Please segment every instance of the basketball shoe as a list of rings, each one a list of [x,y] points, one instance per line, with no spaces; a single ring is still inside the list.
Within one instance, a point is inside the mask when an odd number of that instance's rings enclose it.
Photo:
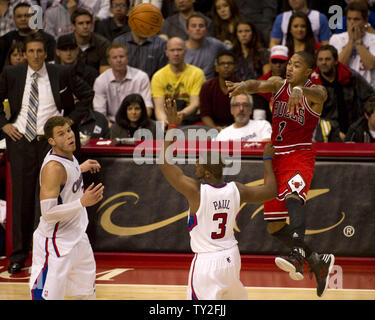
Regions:
[[[305,252],[302,248],[294,247],[287,257],[284,257],[280,256],[275,258],[275,262],[278,267],[282,270],[289,273],[290,278],[294,280],[301,280],[304,278],[303,271],[303,260],[305,257]]]
[[[315,276],[317,284],[317,296],[322,297],[326,290],[328,285],[329,275],[333,267],[335,259],[333,254],[319,254],[314,252],[306,259],[311,271]]]

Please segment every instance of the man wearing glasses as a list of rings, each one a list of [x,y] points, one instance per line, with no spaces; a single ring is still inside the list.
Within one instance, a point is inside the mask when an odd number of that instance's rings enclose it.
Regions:
[[[253,101],[252,96],[246,93],[243,93],[236,96],[233,96],[230,103],[231,107],[230,111],[234,118],[234,123],[230,126],[221,130],[216,139],[219,141],[238,140],[245,141],[270,141],[271,139],[272,128],[269,122],[265,120],[250,120],[253,108]]]

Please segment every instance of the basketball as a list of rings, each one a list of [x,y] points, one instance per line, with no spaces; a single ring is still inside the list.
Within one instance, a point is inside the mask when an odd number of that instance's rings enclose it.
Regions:
[[[158,8],[151,4],[144,3],[136,6],[130,11],[128,21],[130,28],[140,36],[143,37],[149,37],[153,36],[158,33],[161,28],[163,22],[163,18],[161,12]]]

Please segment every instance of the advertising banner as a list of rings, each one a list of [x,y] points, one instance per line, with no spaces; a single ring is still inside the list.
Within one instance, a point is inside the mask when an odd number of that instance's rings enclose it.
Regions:
[[[155,163],[139,165],[135,164],[132,158],[125,158],[104,156],[96,158],[102,166],[101,172],[95,176],[95,182],[101,182],[105,185],[104,198],[100,204],[94,207],[88,208],[90,222],[88,232],[94,251],[123,252],[177,252],[190,253],[189,236],[187,225],[188,205],[187,200],[170,186]],[[375,164],[370,162],[351,162],[317,161],[315,171],[306,206],[306,241],[314,251],[332,253],[340,256],[371,257],[375,256]],[[267,233],[266,224],[263,219],[263,203],[253,205],[243,204],[238,215],[235,235],[238,240],[241,254],[277,254],[288,249]],[[263,184],[263,162],[258,160],[242,160],[240,174],[225,177],[226,181],[237,181],[250,185]],[[195,166],[191,164],[179,165],[188,176],[195,177]],[[85,173],[86,185],[94,179]]]

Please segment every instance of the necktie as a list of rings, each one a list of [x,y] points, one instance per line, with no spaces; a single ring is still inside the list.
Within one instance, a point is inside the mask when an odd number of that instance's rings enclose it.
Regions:
[[[27,121],[25,134],[25,138],[30,142],[34,139],[35,139],[37,131],[37,114],[39,102],[39,96],[37,78],[38,80],[38,73],[34,72],[31,77],[32,77],[31,89],[30,91],[29,102],[29,106],[27,116]]]

